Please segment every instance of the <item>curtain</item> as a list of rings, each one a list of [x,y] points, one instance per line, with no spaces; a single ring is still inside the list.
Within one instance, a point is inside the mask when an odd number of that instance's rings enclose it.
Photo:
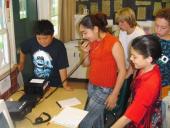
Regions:
[[[60,6],[59,7],[59,39],[63,41],[63,42],[67,42],[73,39],[74,35],[73,36],[74,32],[74,16],[76,12],[76,0],[59,0],[59,5],[62,5]]]

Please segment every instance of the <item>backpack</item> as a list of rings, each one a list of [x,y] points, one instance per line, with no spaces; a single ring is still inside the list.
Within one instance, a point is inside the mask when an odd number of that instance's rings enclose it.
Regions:
[[[130,96],[131,93],[130,88],[131,83],[133,76],[130,76],[129,78],[125,80],[120,91],[120,92],[117,103],[116,107],[112,110],[109,110],[105,109],[104,118],[105,116],[105,128],[110,128],[114,122],[122,116],[126,109],[128,105],[128,100]]]

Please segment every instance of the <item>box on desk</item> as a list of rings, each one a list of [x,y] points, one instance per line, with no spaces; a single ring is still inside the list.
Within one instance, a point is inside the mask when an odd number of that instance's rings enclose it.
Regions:
[[[12,68],[9,74],[11,75],[8,75],[1,80],[0,83],[0,99],[5,99],[5,100],[15,92],[16,92],[19,87],[19,85],[17,81],[17,77],[19,72],[18,73],[17,67],[13,67],[15,68]]]
[[[44,79],[35,79],[37,78],[33,79],[35,78],[31,79],[27,82],[25,83],[24,90],[25,94],[30,95],[37,95],[41,97],[42,97],[49,88],[48,82],[49,84],[49,82]]]

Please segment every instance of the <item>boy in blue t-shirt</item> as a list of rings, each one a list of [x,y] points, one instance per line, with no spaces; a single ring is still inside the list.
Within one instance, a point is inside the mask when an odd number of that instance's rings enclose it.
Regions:
[[[68,61],[67,57],[66,48],[64,47],[64,43],[57,39],[53,37],[54,32],[54,28],[52,23],[50,21],[46,20],[40,20],[39,22],[38,20],[35,29],[35,37],[32,38],[25,41],[21,44],[20,57],[19,63],[18,66],[19,71],[21,71],[24,69],[25,59],[27,54],[30,54],[32,59],[34,76],[36,78],[41,78],[46,79],[50,82],[50,86],[55,86],[53,87],[61,86],[63,83],[63,87],[67,90],[71,90],[70,86],[68,86],[67,81],[65,81],[67,78],[67,72],[66,68],[68,67]]]

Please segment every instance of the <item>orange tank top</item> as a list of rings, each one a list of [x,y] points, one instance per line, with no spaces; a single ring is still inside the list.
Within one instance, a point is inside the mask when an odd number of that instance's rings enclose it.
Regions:
[[[111,88],[113,88],[115,84],[117,77],[117,65],[115,61],[114,57],[112,54],[112,48],[115,43],[118,42],[118,39],[110,34],[107,33],[105,37],[100,41],[95,41],[91,43],[90,48],[90,62],[89,75],[89,79],[94,85],[99,86]]]

